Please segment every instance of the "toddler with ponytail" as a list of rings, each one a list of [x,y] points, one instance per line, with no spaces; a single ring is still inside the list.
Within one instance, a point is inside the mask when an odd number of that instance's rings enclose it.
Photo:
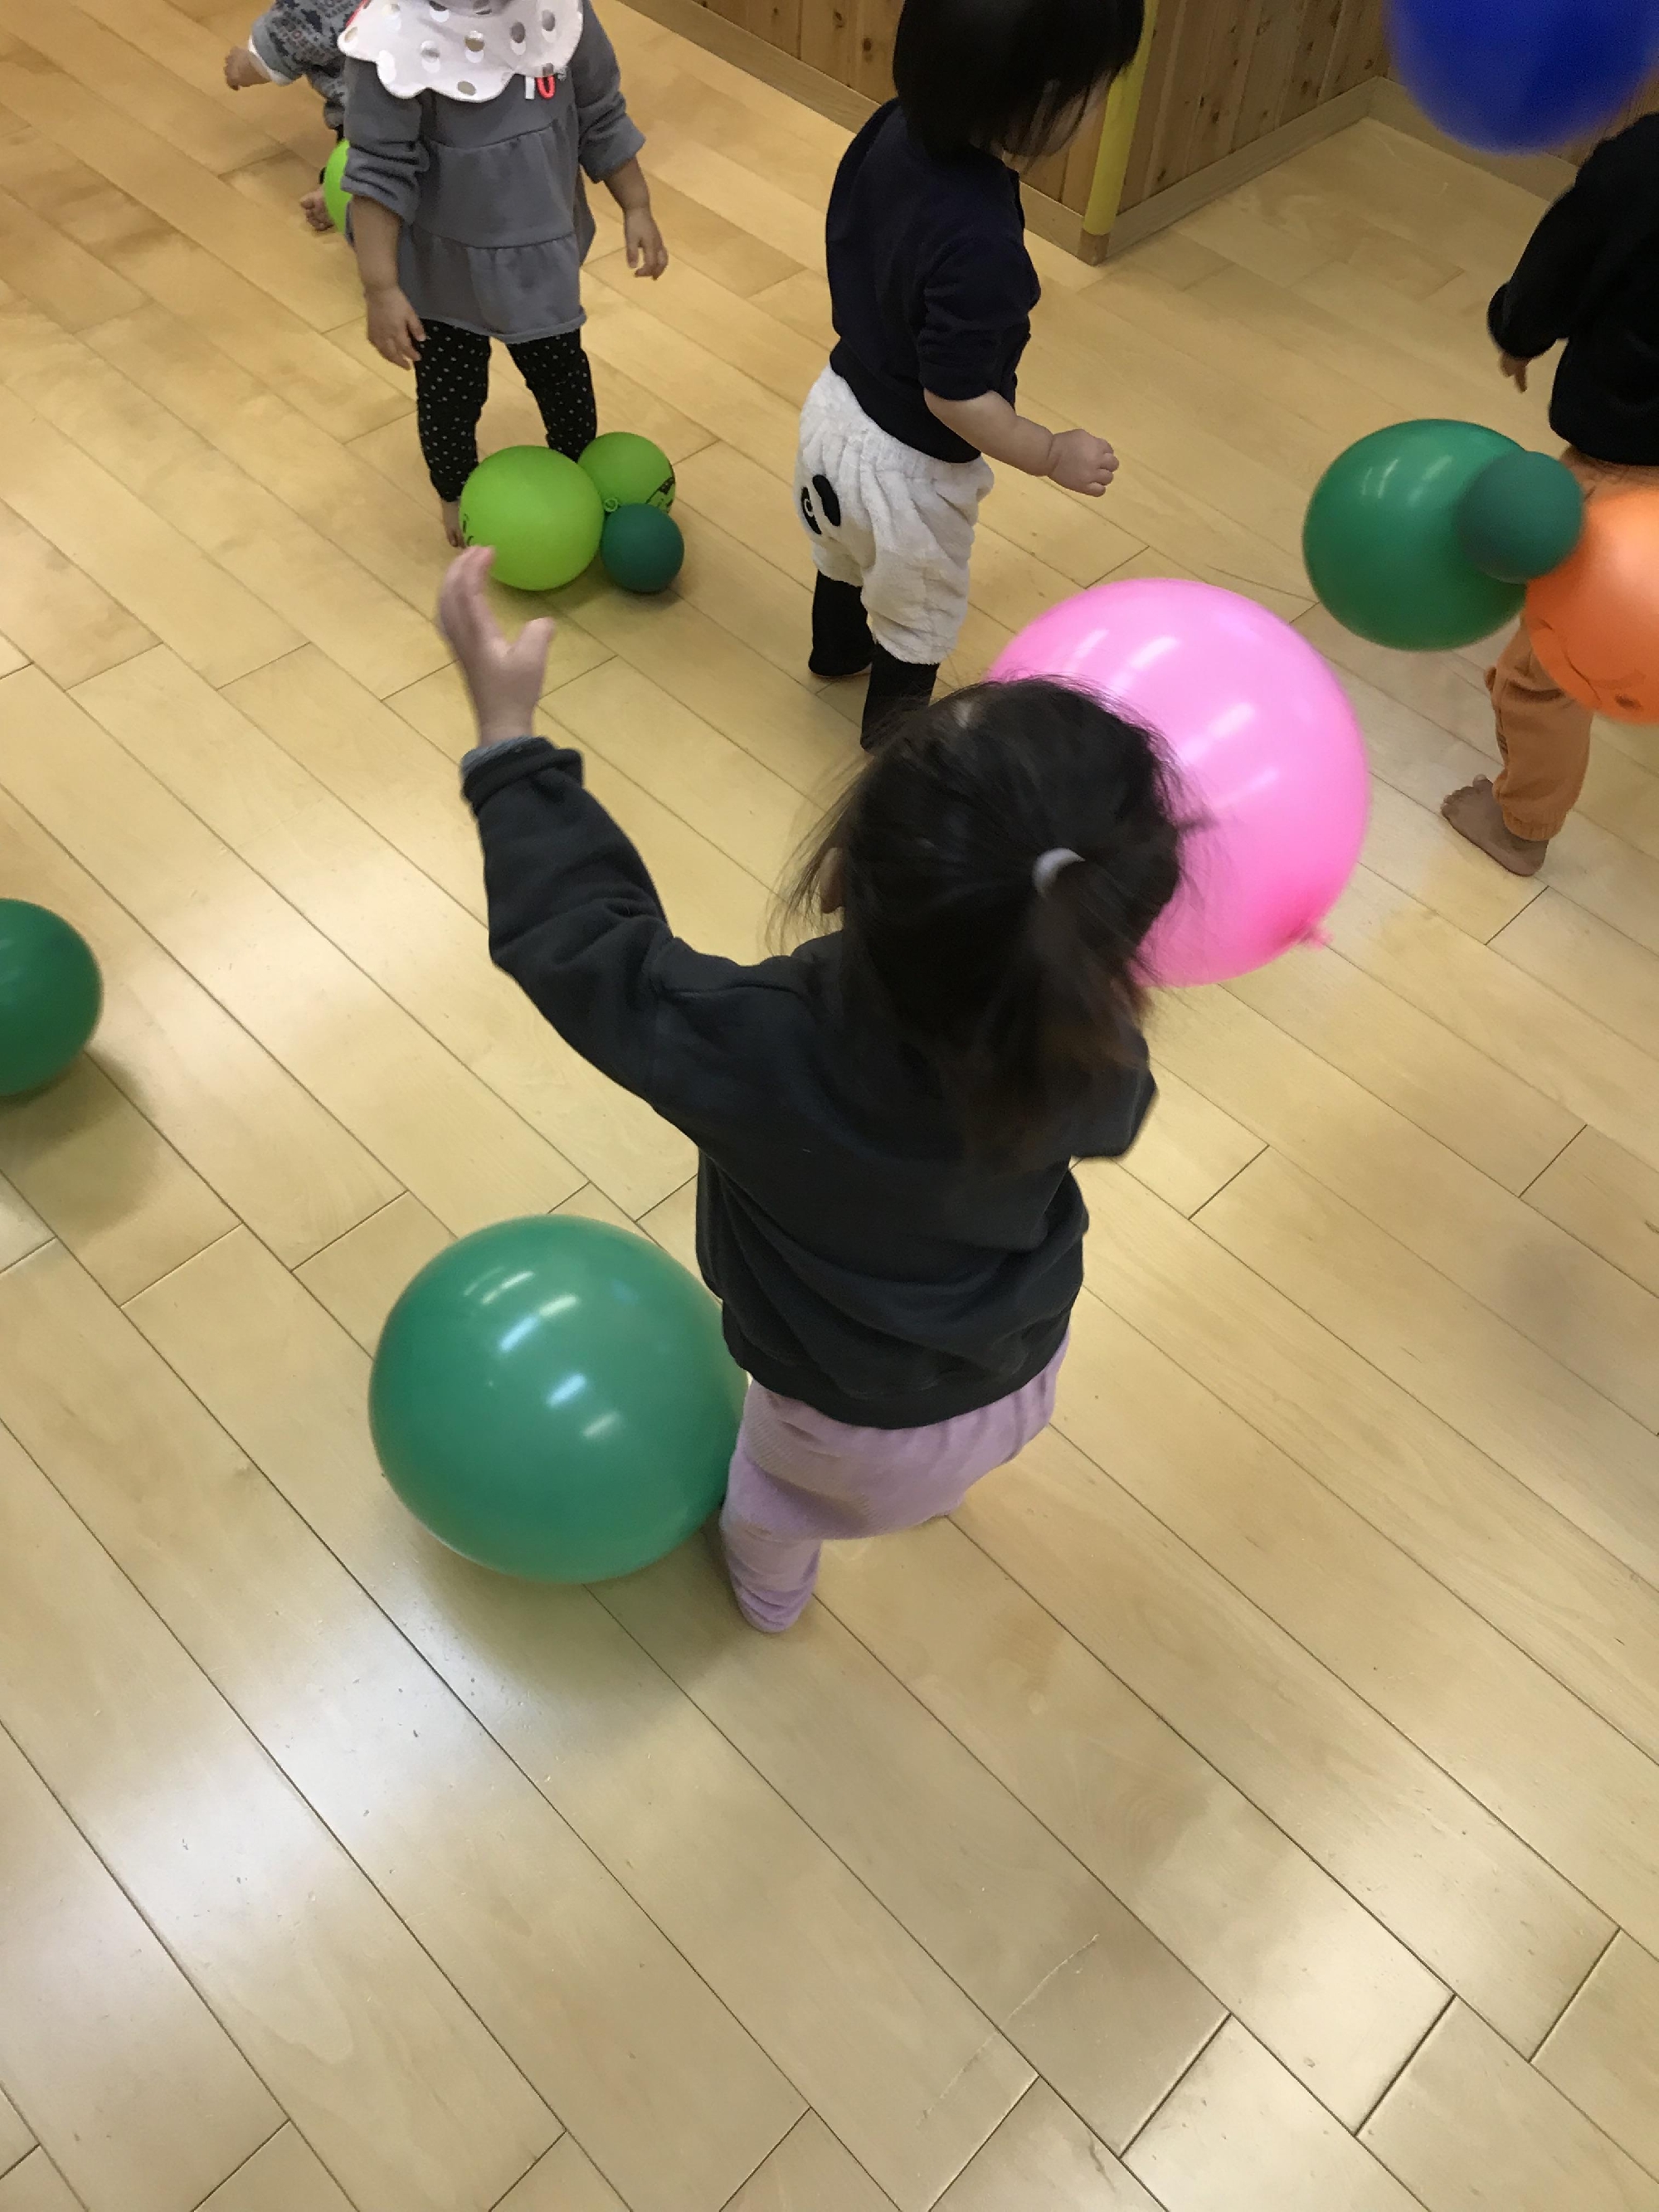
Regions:
[[[442,619],[472,692],[481,737],[463,772],[483,846],[493,956],[574,1048],[687,1134],[699,1149],[698,1251],[734,1358],[752,1378],[720,1528],[736,1601],[755,1627],[789,1627],[811,1599],[823,1541],[902,1528],[954,1510],[974,1482],[1014,1458],[1048,1421],[1081,1273],[1085,1213],[1072,1161],[1127,1152],[1156,1097],[1141,1032],[1138,952],[1179,882],[1180,829],[1157,739],[1085,693],[1047,681],[975,686],[918,709],[893,726],[812,845],[787,908],[811,931],[793,950],[750,965],[700,952],[674,936],[640,854],[582,784],[580,757],[530,734],[551,625],[533,624],[509,647],[482,597],[488,553],[464,554],[446,586]]]

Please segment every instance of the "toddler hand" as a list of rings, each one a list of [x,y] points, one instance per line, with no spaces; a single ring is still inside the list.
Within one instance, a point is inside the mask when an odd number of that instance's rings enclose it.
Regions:
[[[270,80],[252,52],[246,46],[232,49],[227,55],[224,66],[225,82],[231,89],[240,91],[269,83]]]
[[[1528,389],[1528,374],[1529,363],[1527,359],[1502,352],[1499,360],[1500,374],[1513,382],[1519,392],[1525,393]]]
[[[1102,496],[1118,470],[1118,459],[1110,444],[1082,429],[1072,429],[1055,435],[1048,474],[1063,487],[1091,496]]]
[[[624,213],[624,233],[627,259],[636,277],[659,278],[668,265],[668,252],[649,205],[629,209]]]
[[[485,597],[484,586],[494,556],[492,549],[483,547],[464,550],[451,564],[441,588],[438,611],[439,626],[454,653],[471,697],[481,744],[534,733],[534,715],[544,685],[546,660],[556,627],[551,618],[541,617],[528,623],[514,642],[507,641]]]
[[[412,368],[420,359],[419,347],[426,341],[423,325],[400,288],[395,286],[367,294],[367,327],[369,342],[386,360],[401,368]]]

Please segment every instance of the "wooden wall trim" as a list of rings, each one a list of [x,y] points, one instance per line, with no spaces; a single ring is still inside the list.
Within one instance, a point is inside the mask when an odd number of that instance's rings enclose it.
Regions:
[[[1085,234],[1082,242],[1082,258],[1094,262],[1123,251],[1304,149],[1371,113],[1376,84],[1364,82],[1123,211],[1107,236]]]

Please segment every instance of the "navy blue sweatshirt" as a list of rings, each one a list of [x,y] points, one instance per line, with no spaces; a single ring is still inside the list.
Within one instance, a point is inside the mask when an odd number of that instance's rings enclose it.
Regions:
[[[971,461],[978,450],[950,431],[926,406],[924,392],[956,402],[995,392],[1013,404],[1018,366],[1041,288],[1027,248],[1018,179],[1005,164],[981,151],[940,161],[915,140],[900,105],[895,100],[877,112],[855,137],[837,171],[826,220],[827,268],[837,343],[830,360],[872,422],[903,443],[943,460]]]
[[[1127,1152],[1156,1094],[1144,1057],[1111,1077],[1040,1168],[1001,1171],[969,1160],[939,1085],[923,1059],[846,1018],[840,986],[840,939],[833,935],[750,967],[698,952],[673,936],[640,854],[582,784],[580,757],[532,737],[470,757],[463,785],[483,844],[492,957],[580,1054],[684,1132],[700,1149],[698,1244],[703,1277],[724,1306],[726,1339],[737,1362],[767,1387],[844,1423],[884,1428],[924,1426],[994,1402],[1039,1375],[1061,1346],[1081,1284],[1085,1211],[1070,1161]]]

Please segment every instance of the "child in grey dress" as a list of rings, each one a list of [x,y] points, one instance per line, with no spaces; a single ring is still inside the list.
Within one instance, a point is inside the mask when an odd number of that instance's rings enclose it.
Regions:
[[[488,390],[491,337],[503,340],[539,405],[550,446],[575,459],[598,430],[591,371],[580,340],[580,270],[595,234],[582,177],[604,183],[623,212],[628,259],[638,276],[659,276],[668,260],[637,157],[644,139],[626,111],[615,53],[592,8],[529,0],[368,0],[343,33],[352,238],[367,298],[368,337],[386,359],[416,370],[418,434],[452,544],[459,544],[458,500],[477,458],[476,429]]]

